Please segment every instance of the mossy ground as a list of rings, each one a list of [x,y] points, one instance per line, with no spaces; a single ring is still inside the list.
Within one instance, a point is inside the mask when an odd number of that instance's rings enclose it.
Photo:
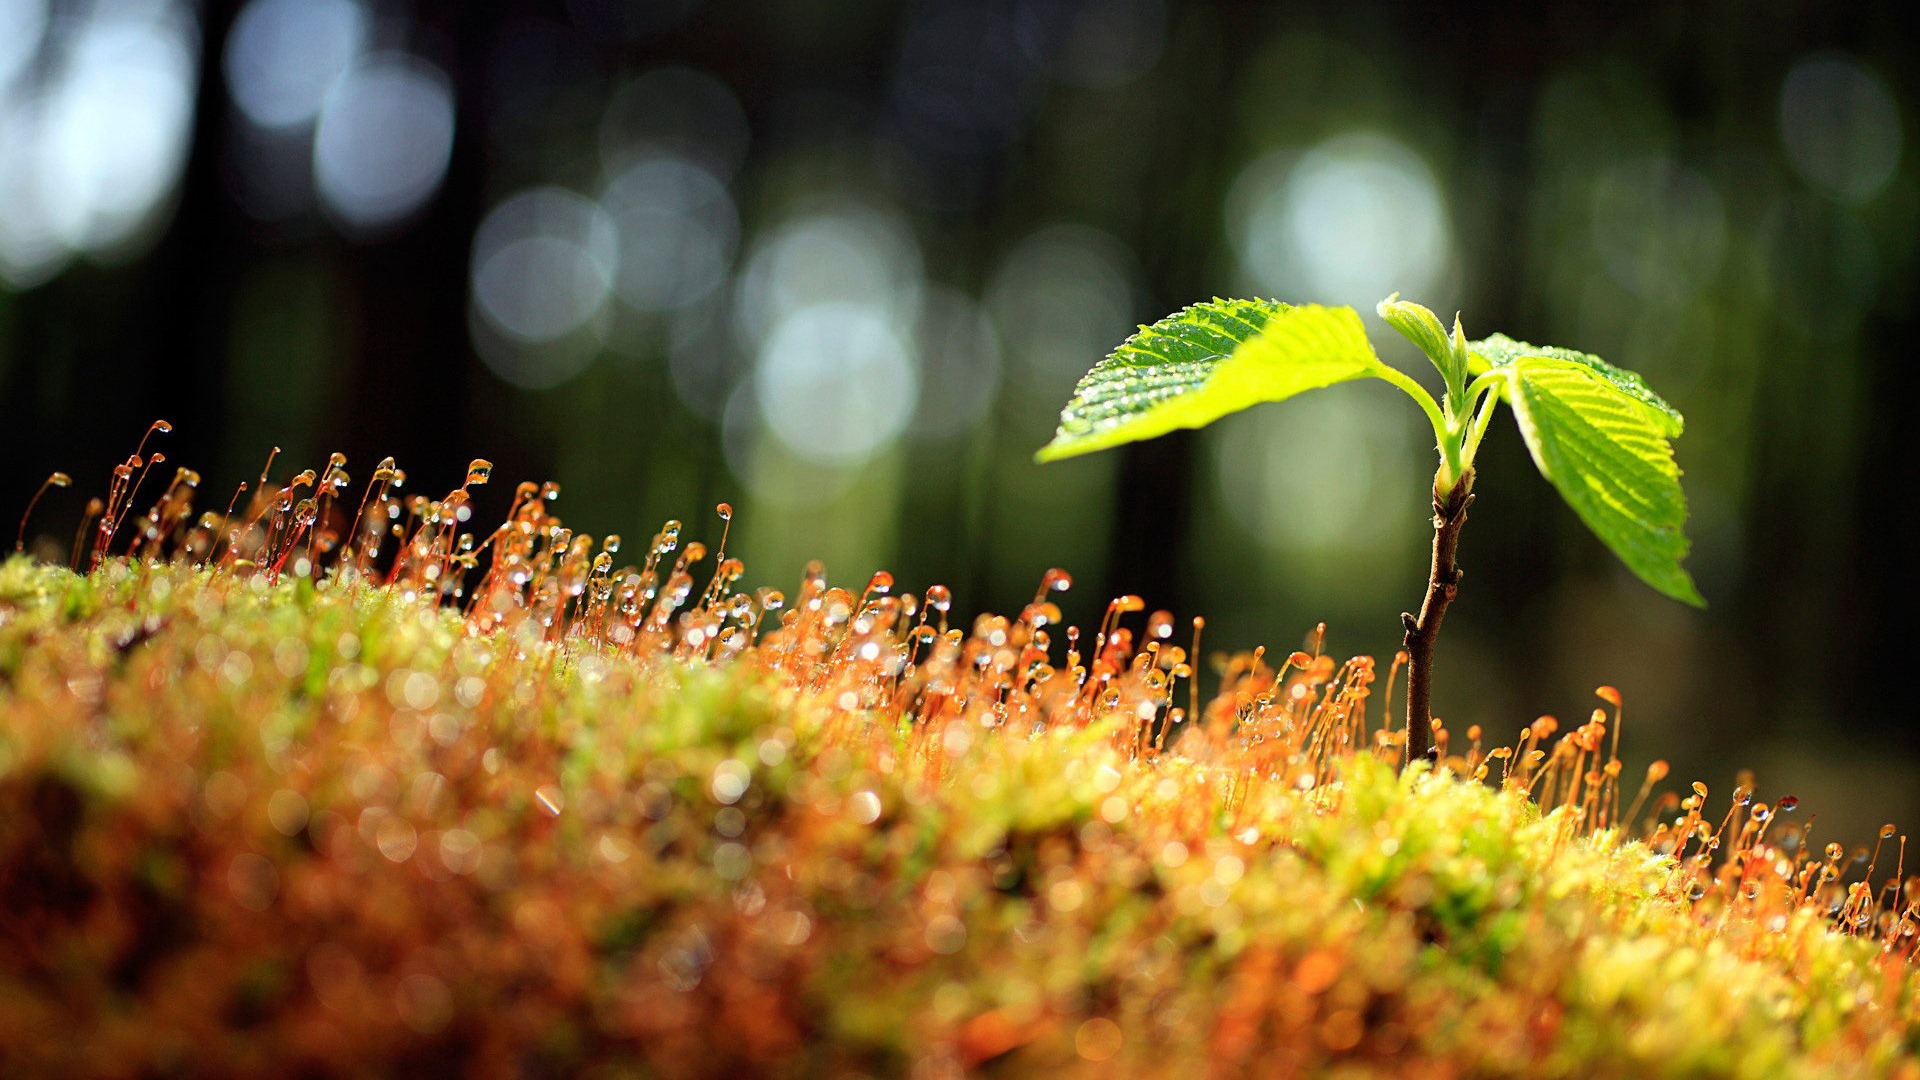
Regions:
[[[914,621],[837,590],[804,588],[776,630],[757,621],[719,654],[680,635],[630,642],[527,620],[494,629],[396,586],[111,561],[89,578],[15,559],[0,569],[0,1072],[8,1076],[428,1075],[771,1076],[1914,1076],[1920,1009],[1899,923],[1845,936],[1822,904],[1794,900],[1798,857],[1729,878],[1530,800],[1522,785],[1473,783],[1448,770],[1397,775],[1363,739],[1331,739],[1299,774],[1232,727],[1247,699],[1216,701],[1203,729],[1165,753],[1142,752],[1119,696],[1090,709],[1068,674],[1028,670],[1021,621],[982,619],[970,635],[916,635]],[[1125,663],[1113,685],[1165,686]]]

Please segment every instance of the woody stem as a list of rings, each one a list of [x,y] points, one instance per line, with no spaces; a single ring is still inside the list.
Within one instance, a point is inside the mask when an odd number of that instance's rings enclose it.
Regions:
[[[1473,470],[1469,466],[1445,496],[1436,487],[1433,499],[1434,538],[1429,582],[1418,617],[1402,613],[1405,630],[1404,647],[1409,662],[1409,689],[1404,765],[1435,757],[1434,736],[1430,699],[1434,648],[1447,609],[1455,597],[1462,574],[1455,562],[1459,537],[1472,501]]]

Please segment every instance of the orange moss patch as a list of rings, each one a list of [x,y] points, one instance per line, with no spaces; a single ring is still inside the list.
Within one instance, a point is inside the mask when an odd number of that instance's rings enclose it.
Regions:
[[[663,528],[634,568],[615,569],[618,545],[568,533],[540,487],[523,486],[503,527],[467,534],[464,498],[400,500],[385,462],[357,517],[283,487],[230,515],[192,516],[183,476],[133,537],[109,529],[99,569],[85,577],[16,560],[0,568],[0,1070],[9,1075],[315,1074],[872,1075],[1870,1075],[1914,1073],[1913,911],[1904,877],[1817,853],[1744,789],[1722,817],[1700,795],[1654,803],[1644,827],[1612,751],[1619,699],[1567,734],[1540,720],[1510,749],[1465,732],[1437,772],[1394,773],[1395,736],[1369,723],[1376,666],[1309,653],[1222,659],[1219,695],[1180,706],[1192,663],[1167,617],[1123,597],[1091,636],[1060,628],[1052,574],[1023,612],[951,628],[945,590],[904,595],[882,574],[856,596],[811,570],[793,595],[736,589],[744,568],[721,554],[701,585],[702,550]]]

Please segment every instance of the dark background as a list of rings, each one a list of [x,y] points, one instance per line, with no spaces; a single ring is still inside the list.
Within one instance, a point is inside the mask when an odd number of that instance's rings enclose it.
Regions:
[[[281,477],[344,451],[357,484],[389,453],[428,494],[452,487],[474,455],[498,466],[479,510],[500,512],[519,479],[559,480],[561,512],[580,530],[644,537],[670,516],[711,537],[713,502],[730,501],[749,582],[790,588],[814,556],[844,585],[888,567],[908,590],[948,582],[961,610],[1014,610],[1056,564],[1077,575],[1067,614],[1083,622],[1119,592],[1209,622],[1209,648],[1289,647],[1325,619],[1331,651],[1389,653],[1424,580],[1430,451],[1417,410],[1384,386],[1342,386],[1153,443],[1042,468],[1030,462],[1077,376],[1136,325],[1207,295],[1251,293],[1359,306],[1390,362],[1419,363],[1371,313],[1393,289],[1486,332],[1581,347],[1643,372],[1690,420],[1678,450],[1694,512],[1692,569],[1712,606],[1688,611],[1632,580],[1540,481],[1504,417],[1489,438],[1461,558],[1469,575],[1442,642],[1436,712],[1504,740],[1540,712],[1580,720],[1603,682],[1626,692],[1630,759],[1661,756],[1724,793],[1742,766],[1857,838],[1887,819],[1920,826],[1920,750],[1910,683],[1920,451],[1909,434],[1920,177],[1914,153],[1916,19],[1908,5],[1311,5],[1120,0],[880,3],[785,0],[402,4],[367,0],[0,0],[0,507],[21,507],[50,469],[74,474],[34,519],[44,546],[63,551],[85,501],[156,416],[175,424],[154,446],[203,473],[202,507],[216,510],[277,444]]]

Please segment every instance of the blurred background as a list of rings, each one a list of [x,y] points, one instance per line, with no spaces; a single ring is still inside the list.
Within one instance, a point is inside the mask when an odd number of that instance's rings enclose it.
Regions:
[[[201,503],[216,510],[277,444],[281,477],[342,450],[357,481],[390,453],[430,495],[453,487],[474,455],[498,466],[478,510],[502,513],[517,480],[557,479],[561,513],[580,530],[645,537],[671,516],[711,539],[725,499],[751,583],[791,589],[810,557],[854,588],[884,566],[909,590],[949,583],[959,610],[1017,611],[1052,565],[1076,575],[1066,614],[1086,623],[1117,593],[1208,621],[1207,649],[1293,648],[1324,619],[1330,652],[1391,654],[1425,581],[1432,454],[1418,410],[1384,384],[1341,386],[1146,445],[1040,468],[1031,462],[1078,376],[1137,325],[1209,295],[1254,294],[1359,306],[1390,362],[1426,368],[1371,312],[1393,290],[1486,332],[1576,346],[1640,371],[1690,419],[1678,449],[1694,511],[1692,569],[1712,607],[1690,611],[1637,584],[1558,502],[1504,418],[1489,438],[1461,560],[1469,575],[1440,646],[1436,712],[1504,742],[1541,712],[1581,721],[1603,682],[1625,691],[1630,775],[1654,755],[1726,794],[1738,768],[1757,770],[1763,798],[1796,793],[1830,838],[1864,839],[1884,820],[1920,829],[1920,739],[1910,673],[1920,588],[1920,446],[1910,434],[1919,193],[1916,7],[1888,4],[1445,5],[1154,0],[571,0],[544,4],[327,0],[0,0],[0,507],[20,508],[50,469],[77,479],[42,503],[34,528],[63,550],[85,504],[156,416],[175,424],[154,446],[203,474]]]

